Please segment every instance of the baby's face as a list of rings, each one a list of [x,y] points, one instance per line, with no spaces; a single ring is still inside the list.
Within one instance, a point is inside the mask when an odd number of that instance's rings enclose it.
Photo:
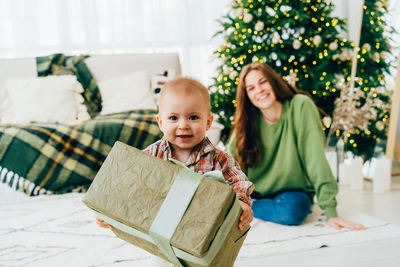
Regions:
[[[205,136],[206,131],[210,128],[213,118],[210,113],[208,103],[205,103],[204,97],[198,92],[194,92],[188,96],[188,94],[184,95],[178,92],[170,91],[165,95],[160,103],[159,110],[159,114],[157,118],[161,131],[164,133],[164,137],[170,142],[175,151],[191,151],[193,147],[200,143]]]

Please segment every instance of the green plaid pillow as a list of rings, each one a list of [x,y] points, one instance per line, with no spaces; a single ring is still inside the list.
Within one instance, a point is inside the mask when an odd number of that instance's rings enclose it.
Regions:
[[[63,54],[59,53],[51,55],[38,57],[36,59],[38,76],[44,76],[62,74],[66,69],[77,76],[77,80],[81,83],[84,90],[82,94],[87,110],[89,114],[92,118],[98,114],[101,110],[102,106],[101,94],[93,76],[85,64],[84,59],[88,57],[87,55],[73,56],[66,56]]]

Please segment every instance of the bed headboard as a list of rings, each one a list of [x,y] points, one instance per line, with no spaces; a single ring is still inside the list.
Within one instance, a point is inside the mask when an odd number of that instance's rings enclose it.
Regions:
[[[91,70],[97,81],[102,81],[102,80],[130,73],[141,70],[145,70],[150,74],[162,73],[166,70],[170,69],[174,69],[178,75],[181,73],[181,68],[178,53],[164,53],[162,54],[130,54],[108,55],[93,55],[85,60],[90,70]],[[0,88],[2,87],[7,79],[14,77],[37,77],[35,57],[29,59],[0,59]]]

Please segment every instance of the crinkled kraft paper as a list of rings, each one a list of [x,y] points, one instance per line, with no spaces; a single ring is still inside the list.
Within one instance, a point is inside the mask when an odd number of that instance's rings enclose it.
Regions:
[[[135,148],[117,141],[99,171],[83,200],[87,206],[109,217],[144,233],[148,233],[151,225],[168,193],[169,189],[182,167],[149,155]],[[207,177],[203,177],[191,202],[171,239],[171,245],[198,257],[203,257],[210,246],[217,232],[234,201],[238,201],[232,189],[229,185],[217,182]],[[233,226],[219,251],[210,266],[232,266],[248,231],[248,227],[241,231],[238,228],[240,211]],[[114,233],[119,237],[156,255],[167,259],[157,246],[147,241],[124,232],[113,227]],[[182,260],[183,265],[190,266],[203,266]]]

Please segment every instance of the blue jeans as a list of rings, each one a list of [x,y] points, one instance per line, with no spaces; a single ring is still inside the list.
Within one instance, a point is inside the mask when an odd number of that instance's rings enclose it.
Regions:
[[[262,220],[276,223],[286,225],[300,225],[310,212],[311,204],[312,204],[309,196],[305,193],[301,191],[288,191],[277,194],[274,198],[264,198],[258,199],[253,201],[252,210],[253,208],[254,217]]]

